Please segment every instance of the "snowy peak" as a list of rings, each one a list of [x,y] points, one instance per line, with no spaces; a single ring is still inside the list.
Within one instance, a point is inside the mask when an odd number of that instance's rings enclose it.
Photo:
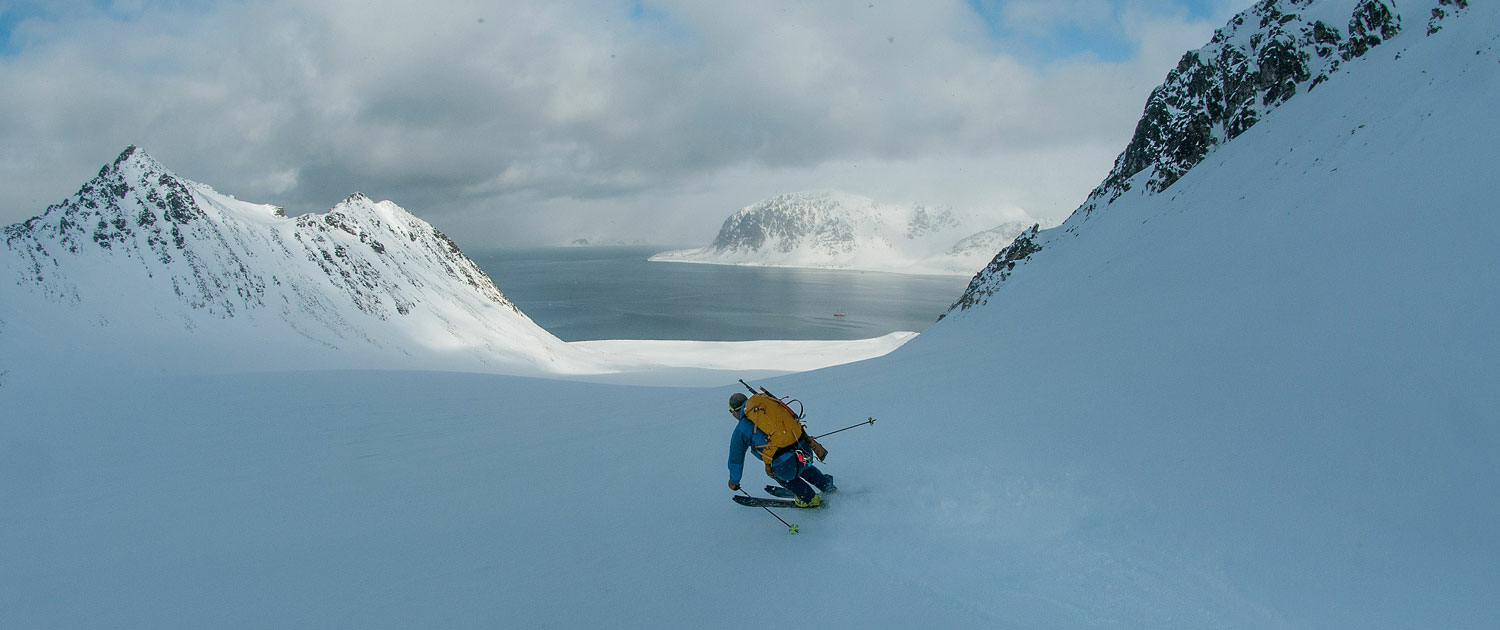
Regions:
[[[1216,31],[1206,47],[1187,52],[1148,99],[1133,136],[1107,176],[1061,228],[1074,233],[1095,214],[1128,196],[1149,197],[1167,190],[1219,148],[1241,136],[1289,101],[1337,80],[1346,67],[1425,20],[1427,36],[1441,31],[1446,20],[1468,12],[1467,0],[1433,0],[1400,10],[1389,0],[1263,0]],[[1048,236],[1044,233],[1001,251],[974,279],[954,308],[965,309],[984,303],[1016,265],[1047,246]]]
[[[48,208],[44,214],[17,226],[9,226],[6,231],[8,240],[28,233],[51,236],[76,253],[81,243],[91,240],[100,247],[108,249],[134,235],[134,229],[164,221],[172,225],[183,225],[202,217],[202,212],[183,183],[143,151],[131,145],[111,163],[105,166],[71,198]]]
[[[913,209],[906,226],[905,238],[914,240],[930,234],[943,232],[963,228],[963,223],[951,208],[931,208],[917,204]]]
[[[373,282],[391,297],[397,315],[406,315],[415,303],[396,297],[405,293],[401,286],[422,287],[426,283],[412,270],[441,271],[446,280],[456,282],[483,299],[519,313],[493,282],[449,237],[390,201],[377,202],[360,193],[354,193],[323,215],[305,215],[297,218],[295,238],[306,247],[318,251],[315,261],[328,277],[341,284],[362,308],[386,317],[391,313],[378,311],[382,305],[379,293],[371,297],[367,291],[372,285],[372,274],[382,279]],[[403,280],[399,285],[384,280],[393,277]],[[371,260],[388,263],[376,267]],[[359,246],[344,241],[355,240]]]
[[[875,202],[867,198],[828,191],[782,194],[743,208],[727,218],[710,248],[717,253],[753,252],[764,249],[788,254],[807,245],[832,253],[846,253],[853,250],[857,217],[875,207]]]
[[[116,158],[112,163],[102,167],[97,177],[103,177],[112,172],[125,172],[139,174],[164,174],[175,179],[175,175],[159,162],[135,145],[129,145]]]
[[[857,234],[879,232],[883,237],[913,240],[965,227],[965,222],[952,208],[927,206],[919,204],[908,207],[883,206],[868,197],[832,191],[812,191],[779,195],[739,210],[727,219],[711,247],[720,253],[763,249],[769,243],[774,250],[788,252],[809,244],[825,246],[835,251],[850,251]]]
[[[982,247],[1002,239],[1006,242],[1025,227],[1020,223],[995,224],[951,208],[918,204],[910,205],[883,204],[862,196],[828,190],[782,194],[745,207],[727,217],[714,241],[705,248],[660,253],[651,260],[724,264],[855,269],[909,273],[970,275],[995,249]]]
[[[1079,209],[1085,217],[1135,188],[1152,195],[1166,189],[1223,143],[1234,139],[1288,100],[1329,80],[1347,62],[1361,56],[1402,31],[1401,15],[1386,0],[1263,0],[1216,31],[1208,46],[1187,53],[1150,96],[1131,140],[1117,160],[1113,169]]]
[[[126,322],[143,333],[155,331],[167,339],[184,331],[214,328],[250,333],[288,344],[406,357],[456,351],[483,365],[520,363],[557,366],[568,353],[563,344],[520,313],[487,276],[450,238],[395,204],[355,193],[326,213],[287,218],[279,207],[243,202],[176,175],[133,145],[69,198],[29,221],[4,228],[7,250],[0,260],[0,277],[46,302],[60,304],[92,322]],[[29,306],[6,300],[0,307],[25,310]]]
[[[209,193],[207,188],[181,179],[137,147],[131,145],[69,199],[48,208],[44,214],[6,229],[7,246],[23,258],[31,284],[50,295],[79,300],[77,284],[68,278],[81,272],[80,266],[125,265],[143,270],[148,277],[166,277],[184,303],[219,316],[228,316],[249,303],[261,301],[264,280],[247,272],[247,267],[232,253],[218,264],[209,264],[207,258],[219,257],[203,250],[202,244],[223,237],[211,223],[198,192]],[[251,290],[232,292],[220,290],[232,286]]]

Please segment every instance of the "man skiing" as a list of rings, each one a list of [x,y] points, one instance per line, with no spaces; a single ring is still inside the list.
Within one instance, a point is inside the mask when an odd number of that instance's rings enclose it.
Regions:
[[[793,446],[774,456],[767,468],[767,472],[781,486],[794,494],[796,507],[816,507],[821,505],[823,492],[837,491],[831,478],[820,471],[811,461],[811,449],[805,436]],[[768,436],[758,428],[745,414],[747,398],[744,394],[736,393],[729,398],[729,412],[738,422],[731,436],[728,465],[730,476],[728,485],[731,490],[739,491],[746,451],[753,449],[759,456],[768,442]]]

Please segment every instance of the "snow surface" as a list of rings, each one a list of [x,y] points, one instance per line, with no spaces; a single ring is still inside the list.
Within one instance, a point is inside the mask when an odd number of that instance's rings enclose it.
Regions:
[[[918,336],[916,332],[896,332],[872,339],[843,341],[817,340],[783,340],[720,342],[665,340],[604,340],[571,342],[567,344],[597,357],[599,364],[609,367],[606,373],[583,376],[589,380],[663,385],[716,384],[750,376],[761,377],[813,370],[884,356]]]
[[[1043,250],[1017,268],[984,305],[949,317],[883,358],[755,382],[807,402],[811,430],[824,432],[875,416],[880,422],[824,439],[841,490],[819,511],[781,513],[801,526],[795,537],[765,512],[733,505],[724,486],[730,379],[710,387],[643,387],[489,374],[385,371],[176,371],[92,369],[93,356],[7,356],[0,389],[0,627],[185,627],[720,627],[781,622],[826,628],[973,627],[1030,628],[1493,628],[1500,617],[1500,334],[1500,217],[1492,104],[1500,100],[1499,9],[1479,2],[1430,38],[1421,32],[1429,6],[1413,3],[1405,31],[1312,92],[1298,95],[1157,196],[1127,196],[1087,219],[1042,232]]]

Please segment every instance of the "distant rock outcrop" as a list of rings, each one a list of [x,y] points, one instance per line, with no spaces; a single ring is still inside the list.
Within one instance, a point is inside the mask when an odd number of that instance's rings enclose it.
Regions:
[[[971,274],[998,248],[1022,231],[1030,222],[1019,221],[996,226],[948,207],[881,204],[865,197],[829,191],[815,191],[779,195],[743,208],[727,218],[713,242],[705,248],[658,253],[651,260],[723,264],[847,269],[924,274]]]

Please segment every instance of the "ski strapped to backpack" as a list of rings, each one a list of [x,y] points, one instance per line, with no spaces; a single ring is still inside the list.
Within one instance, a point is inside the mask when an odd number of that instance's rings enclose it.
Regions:
[[[744,414],[758,430],[768,436],[768,444],[759,451],[769,471],[773,461],[788,450],[794,450],[804,444],[820,462],[825,460],[827,452],[805,429],[801,422],[805,414],[800,401],[794,400],[787,401],[777,397],[762,387],[758,392],[742,380],[739,381],[753,394],[745,403]],[[796,403],[800,411],[793,411],[790,403]],[[806,454],[799,451],[798,455],[805,458]]]

